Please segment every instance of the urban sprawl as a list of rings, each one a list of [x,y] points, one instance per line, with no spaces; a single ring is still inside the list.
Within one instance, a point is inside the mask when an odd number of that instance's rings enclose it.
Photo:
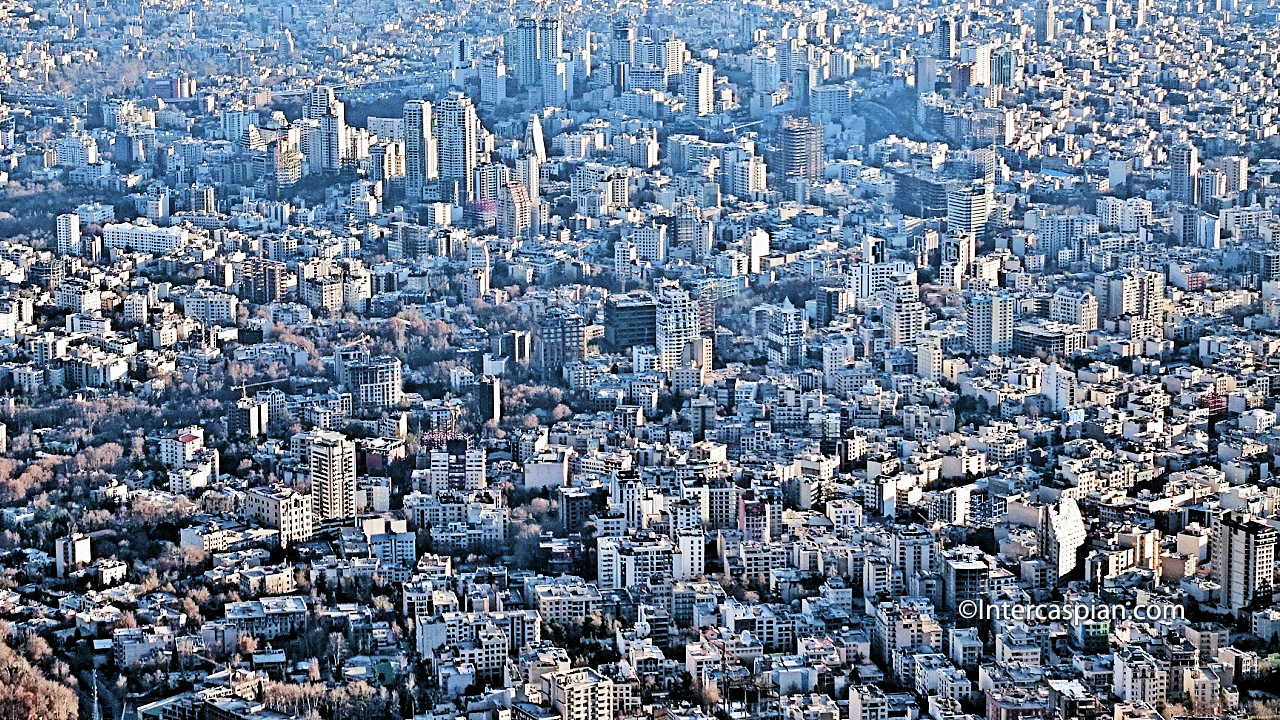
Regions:
[[[0,0],[0,720],[1148,720],[1280,718],[1280,479],[1280,2],[1272,0],[969,0],[962,2],[779,0],[367,0]]]

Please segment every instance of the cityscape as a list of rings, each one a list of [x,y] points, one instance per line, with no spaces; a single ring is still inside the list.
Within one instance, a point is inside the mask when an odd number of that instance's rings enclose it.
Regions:
[[[1143,720],[1280,718],[1280,0],[847,0],[368,0],[0,0],[0,720]]]

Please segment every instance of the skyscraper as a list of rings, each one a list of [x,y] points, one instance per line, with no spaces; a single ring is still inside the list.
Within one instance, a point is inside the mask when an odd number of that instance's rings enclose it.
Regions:
[[[978,235],[985,231],[994,200],[992,185],[982,179],[966,183],[957,182],[947,190],[947,231]]]
[[[825,165],[822,127],[812,124],[805,118],[790,117],[783,120],[780,132],[781,173],[788,177],[796,177],[812,180],[821,178]]]
[[[546,145],[541,122],[538,114],[532,114],[526,127],[523,149],[525,153],[532,154],[541,163],[545,163],[547,159]]]
[[[1016,75],[1017,63],[1013,49],[1008,47],[1002,47],[992,52],[991,59],[991,84],[1007,87],[1013,87],[1016,82]]]
[[[79,254],[81,242],[80,217],[75,213],[67,213],[56,216],[56,227],[57,247],[59,255]]]
[[[1005,355],[1012,351],[1014,299],[1006,293],[977,292],[970,295],[966,304],[966,329],[967,343],[970,351],[976,355],[985,356],[993,353]]]
[[[1220,164],[1227,177],[1227,192],[1231,195],[1247,191],[1249,179],[1249,157],[1236,155],[1223,158]]]
[[[309,459],[311,490],[314,503],[313,515],[317,522],[350,518],[355,515],[356,473],[355,443],[341,433],[328,431],[315,431],[312,435],[307,452]]]
[[[957,53],[957,20],[950,16],[941,16],[935,22],[932,39],[934,57],[944,60],[954,59]]]
[[[1053,0],[1037,0],[1034,17],[1036,42],[1041,44],[1053,42],[1056,38],[1057,21],[1056,14],[1056,8]]]
[[[692,259],[698,260],[710,254],[712,242],[712,231],[711,222],[704,219],[702,211],[693,198],[685,198],[676,205],[676,246],[681,249],[681,254]]]
[[[1074,499],[1065,498],[1056,505],[1045,507],[1040,523],[1038,540],[1041,554],[1052,572],[1054,581],[1072,572],[1077,567],[1079,549],[1085,542],[1087,535],[1086,528],[1078,504]]]
[[[558,371],[572,362],[581,362],[586,356],[585,324],[581,315],[571,310],[561,307],[550,307],[537,321],[538,339],[538,365],[544,369]]]
[[[540,195],[540,162],[534,154],[526,154],[516,159],[514,179],[523,184],[531,202],[536,204]]]
[[[506,99],[506,84],[507,78],[505,61],[501,51],[493,51],[483,56],[480,61],[479,70],[481,91],[480,96],[480,106],[491,109]]]
[[[621,19],[613,23],[611,41],[611,62],[616,65],[620,63],[630,66],[635,62],[636,31],[634,23],[629,19]]]
[[[528,87],[540,83],[540,62],[542,55],[539,42],[539,29],[537,20],[531,16],[518,18],[516,23],[515,36],[515,46],[513,56],[516,78],[522,87]]]
[[[1258,602],[1270,603],[1274,582],[1274,564],[1278,534],[1275,528],[1249,514],[1236,511],[1228,511],[1223,514],[1214,528],[1211,545],[1213,552],[1211,559],[1214,579],[1219,585],[1218,603],[1234,612]]]
[[[1191,205],[1197,203],[1197,178],[1199,171],[1198,149],[1188,141],[1174,146],[1169,152],[1170,169],[1170,192],[1174,200]]]
[[[341,101],[333,100],[326,111],[319,117],[321,150],[320,155],[323,172],[338,172],[350,155],[348,143],[348,131],[345,120],[345,106]]]
[[[508,182],[499,190],[497,208],[497,228],[499,236],[503,238],[515,238],[523,236],[530,228],[532,224],[532,207],[528,192],[523,183],[516,181]]]
[[[689,292],[672,283],[659,288],[657,294],[657,314],[656,341],[660,370],[669,371],[679,366],[687,345],[698,336],[699,319],[696,301]]]
[[[422,100],[408,100],[405,105],[402,114],[405,138],[405,175],[406,195],[410,200],[419,201],[425,199],[425,189],[429,181],[438,177],[438,144],[432,128],[433,120],[432,106],[429,102]]]
[[[543,60],[560,58],[564,52],[563,47],[563,27],[560,19],[550,17],[540,20],[537,32],[540,56]]]
[[[470,98],[463,93],[454,92],[441,102],[437,110],[437,133],[439,145],[439,176],[446,186],[447,199],[460,204],[470,201],[474,196],[474,185],[473,172],[479,161],[479,144],[480,125],[476,110]]]
[[[565,107],[574,94],[572,65],[566,57],[547,57],[542,62],[542,78],[543,104],[549,107]]]
[[[782,307],[773,311],[770,321],[766,339],[769,362],[779,366],[795,366],[801,363],[805,355],[804,337],[806,324],[803,309],[796,309],[789,298],[785,298]]]
[[[913,274],[901,274],[892,280],[885,295],[883,315],[887,331],[889,347],[912,347],[924,329],[926,310],[919,298],[919,291]]]
[[[682,80],[682,90],[686,100],[686,110],[689,115],[696,116],[704,116],[712,114],[714,110],[714,68],[709,64],[698,61],[692,61],[684,65]]]

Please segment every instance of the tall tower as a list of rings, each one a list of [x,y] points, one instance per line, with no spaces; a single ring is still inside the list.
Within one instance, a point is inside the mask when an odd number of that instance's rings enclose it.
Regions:
[[[917,339],[924,329],[926,311],[923,304],[919,299],[919,290],[912,274],[902,274],[893,279],[887,291],[884,306],[884,318],[888,331],[888,346],[893,347],[914,346]]]
[[[1260,600],[1269,603],[1273,585],[1274,564],[1278,534],[1275,528],[1249,514],[1233,511],[1224,512],[1214,529],[1212,540],[1212,566],[1214,579],[1219,585],[1219,604],[1235,612],[1245,608]]]
[[[514,60],[516,67],[516,77],[521,86],[526,87],[536,85],[540,80],[540,61],[543,56],[541,50],[539,40],[539,28],[537,20],[531,16],[518,18],[516,25],[515,38],[516,44]]]
[[[1171,170],[1170,181],[1170,191],[1174,200],[1191,205],[1195,204],[1197,200],[1197,177],[1199,173],[1198,149],[1188,141],[1177,145],[1170,149],[1169,153]]]
[[[540,163],[546,163],[547,157],[545,138],[540,118],[537,114],[532,114],[526,127],[524,142],[524,152],[535,156]]]
[[[969,296],[966,309],[966,327],[967,341],[970,351],[979,356],[985,356],[993,353],[1006,355],[1012,351],[1014,299],[1006,293],[996,293],[978,292]]]
[[[979,235],[985,231],[994,201],[994,186],[984,180],[975,180],[968,182],[956,182],[947,190],[947,228],[949,232]]]
[[[438,145],[432,129],[433,115],[431,103],[423,100],[409,100],[405,105],[402,113],[405,137],[405,175],[406,195],[410,200],[423,201],[427,182],[438,177]]]
[[[338,100],[333,100],[325,112],[319,118],[322,148],[321,153],[322,169],[327,172],[338,172],[350,155],[348,144],[348,132],[345,120],[345,104]]]
[[[697,303],[688,291],[674,285],[665,285],[659,288],[657,296],[657,313],[656,342],[661,371],[669,371],[679,366],[687,345],[698,336],[699,322]]]
[[[611,47],[610,61],[615,65],[621,63],[629,66],[635,63],[636,27],[631,19],[623,19],[614,22],[612,26]]]
[[[523,183],[516,181],[511,181],[503,185],[498,194],[497,211],[497,228],[499,236],[503,238],[515,238],[522,237],[530,228],[532,224],[532,206],[527,189]]]
[[[932,41],[934,56],[939,59],[949,60],[955,57],[957,53],[957,23],[954,17],[948,16],[941,16],[935,22]]]
[[[349,518],[355,516],[356,470],[355,443],[340,433],[325,431],[317,431],[309,446],[311,491],[314,499],[314,517],[317,522]]]
[[[714,69],[710,64],[697,61],[691,61],[684,66],[682,80],[683,93],[686,99],[686,110],[690,116],[704,116],[712,114],[714,110]]]
[[[65,213],[57,216],[56,223],[57,248],[60,255],[79,254],[81,243],[80,221],[78,213]]]
[[[560,58],[563,53],[563,27],[560,19],[548,17],[541,20],[538,24],[537,33],[540,55],[543,60]]]
[[[1057,20],[1056,15],[1056,8],[1053,0],[1037,0],[1034,19],[1035,23],[1035,36],[1038,44],[1051,43],[1056,39]]]
[[[506,99],[506,89],[507,73],[503,55],[501,51],[493,51],[483,56],[480,62],[479,71],[481,84],[480,105],[486,108],[492,109]]]
[[[566,106],[574,93],[573,84],[573,71],[571,63],[565,58],[561,57],[545,58],[542,62],[542,79],[543,103],[549,107],[561,107]]]
[[[1228,156],[1222,160],[1222,166],[1227,178],[1227,192],[1232,195],[1247,191],[1249,180],[1249,158],[1245,156]]]
[[[478,163],[480,125],[476,110],[470,98],[463,93],[454,92],[441,102],[437,110],[437,125],[439,144],[439,173],[441,180],[450,185],[457,184],[457,197],[449,198],[458,203],[470,201],[474,196],[474,185],[473,172]]]
[[[823,174],[825,163],[824,157],[823,132],[821,126],[811,124],[806,118],[788,118],[783,121],[780,137],[780,146],[782,165],[782,174],[789,177],[800,177],[809,180],[820,178]]]
[[[581,315],[563,307],[556,306],[550,308],[537,319],[537,355],[539,367],[549,370],[559,371],[570,363],[582,361],[586,355],[585,325]]]

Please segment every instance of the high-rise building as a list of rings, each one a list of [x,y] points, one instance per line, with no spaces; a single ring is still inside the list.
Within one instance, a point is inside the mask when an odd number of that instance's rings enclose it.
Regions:
[[[510,166],[497,162],[485,162],[476,166],[473,171],[473,199],[479,201],[497,201],[502,188],[511,180]]]
[[[821,179],[825,166],[823,136],[823,131],[821,126],[811,124],[808,119],[791,117],[784,119],[780,131],[780,142],[781,174],[788,177],[795,177],[812,180]]]
[[[333,88],[326,86],[315,86],[310,89],[307,95],[307,101],[303,110],[305,119],[318,119],[327,114],[332,106],[336,101],[336,96]]]
[[[932,49],[935,57],[942,60],[949,60],[956,57],[958,41],[958,23],[955,17],[945,15],[936,19],[932,36]]]
[[[612,23],[611,48],[610,58],[613,65],[622,64],[629,66],[635,63],[636,31],[634,22],[629,19],[621,19]]]
[[[319,131],[321,168],[324,172],[339,172],[350,156],[348,131],[345,119],[345,106],[341,101],[333,100],[326,113],[319,117],[320,127]]]
[[[551,307],[537,321],[538,340],[537,347],[538,366],[547,370],[558,370],[573,362],[580,362],[586,358],[585,324],[581,315],[563,307]]]
[[[710,64],[698,61],[692,61],[684,65],[682,80],[682,90],[686,100],[686,112],[692,116],[705,116],[714,113],[714,69]]]
[[[1174,146],[1169,152],[1170,172],[1170,192],[1174,200],[1191,205],[1196,204],[1198,191],[1197,180],[1199,172],[1199,160],[1197,148],[1188,141]]]
[[[480,105],[485,108],[493,109],[506,99],[506,93],[507,71],[502,51],[493,51],[483,56],[479,64],[480,86]]]
[[[983,180],[975,180],[970,182],[956,182],[949,187],[947,193],[947,227],[950,232],[979,235],[985,231],[994,203],[994,187]]]
[[[688,291],[675,284],[665,284],[658,288],[656,295],[657,304],[655,337],[660,369],[668,372],[680,366],[687,346],[699,335],[699,319],[697,303]]]
[[[282,548],[286,548],[296,543],[310,540],[314,532],[314,523],[312,497],[309,493],[301,493],[289,488],[276,486],[254,488],[245,493],[245,520],[279,530],[279,543]]]
[[[969,350],[976,355],[983,356],[994,354],[1006,355],[1012,351],[1014,298],[1006,293],[976,292],[969,295],[966,305],[966,336]]]
[[[1055,505],[1044,508],[1044,515],[1040,522],[1039,535],[1040,553],[1054,574],[1054,580],[1072,572],[1078,564],[1078,551],[1084,545],[1086,538],[1086,528],[1077,503],[1074,499],[1066,498]]]
[[[92,561],[91,542],[89,535],[73,531],[70,535],[59,538],[55,541],[55,567],[58,578],[65,577],[71,572]]]
[[[1001,47],[991,52],[991,85],[996,86],[1013,87],[1018,84],[1018,76],[1019,72],[1018,59],[1013,49],[1009,47]]]
[[[1080,291],[1064,287],[1056,290],[1050,301],[1050,321],[1074,325],[1083,330],[1093,330],[1098,328],[1098,302],[1096,297],[1088,291]]]
[[[284,296],[285,288],[285,280],[288,273],[287,265],[282,262],[260,258],[249,258],[240,267],[239,297],[254,303],[264,304],[275,302]]]
[[[803,309],[796,309],[789,298],[785,298],[782,306],[772,312],[766,339],[769,362],[775,365],[786,367],[799,365],[805,357],[805,337],[806,323]]]
[[[256,437],[266,434],[269,424],[269,403],[264,399],[246,396],[239,399],[228,417],[228,430],[230,434],[239,436]]]
[[[614,696],[613,681],[588,667],[549,672],[543,678],[547,688],[547,696],[553,708],[558,711],[561,720],[611,720],[614,716]]]
[[[619,350],[639,345],[656,345],[657,304],[653,296],[647,293],[612,294],[604,303],[604,339],[607,344]]]
[[[910,347],[915,345],[917,339],[924,329],[926,317],[926,310],[919,298],[919,289],[912,274],[901,274],[892,279],[885,294],[884,311],[884,320],[887,326],[888,347]]]
[[[436,110],[437,135],[439,143],[439,175],[443,183],[455,186],[456,190],[445,192],[457,195],[446,198],[460,204],[471,201],[474,196],[474,185],[473,172],[479,161],[480,124],[474,105],[468,96],[459,92],[454,92],[441,102]]]
[[[537,114],[532,114],[526,128],[522,149],[524,153],[532,155],[541,163],[547,163],[546,143],[540,118]]]
[[[438,146],[433,127],[433,113],[431,104],[423,100],[409,100],[404,107],[402,115],[405,139],[405,185],[406,195],[410,200],[419,201],[425,199],[427,183],[438,177]]]
[[[483,490],[486,486],[486,451],[481,447],[472,447],[466,439],[449,439],[444,446],[431,451],[429,457],[429,492],[436,495],[452,491],[470,491]]]
[[[708,256],[712,246],[712,230],[711,221],[704,219],[702,210],[692,198],[686,198],[677,204],[676,213],[676,246],[681,249],[681,253],[695,260],[699,260]]]
[[[538,41],[540,56],[543,60],[559,58],[564,54],[563,41],[563,28],[561,20],[557,17],[548,17],[542,19],[538,24]]]
[[[1053,0],[1037,0],[1034,13],[1035,33],[1036,42],[1041,44],[1054,42],[1057,35],[1057,26],[1056,7]]]
[[[567,105],[574,94],[574,75],[571,61],[566,56],[546,57],[542,62],[542,82],[543,104],[549,107],[563,107]]]
[[[1218,603],[1235,613],[1258,603],[1271,604],[1274,585],[1274,566],[1277,542],[1280,535],[1275,528],[1251,515],[1237,511],[1225,511],[1213,529],[1211,548],[1213,577],[1219,586]]]
[[[81,249],[81,232],[79,215],[75,213],[67,213],[56,216],[56,227],[57,247],[59,255],[66,255],[79,254]]]
[[[542,55],[539,43],[539,29],[537,19],[531,16],[520,17],[516,22],[514,56],[515,72],[516,78],[522,87],[528,87],[536,85],[540,82],[540,62]]]
[[[658,52],[658,63],[663,69],[665,74],[670,77],[682,74],[684,69],[684,59],[686,48],[684,41],[679,38],[671,37],[659,45]]]
[[[1094,282],[1094,295],[1096,296],[1101,316],[1110,319],[1118,318],[1128,315],[1152,318],[1156,317],[1163,311],[1164,287],[1165,283],[1163,274],[1142,269],[1116,271],[1096,276]]]
[[[1249,179],[1249,158],[1245,156],[1229,156],[1222,159],[1220,163],[1223,171],[1226,175],[1226,193],[1235,194],[1247,191]]]
[[[497,214],[497,228],[499,236],[505,238],[518,238],[524,236],[532,226],[532,206],[528,192],[523,183],[515,181],[505,183],[498,193]]]
[[[531,203],[536,205],[539,198],[540,188],[540,171],[541,163],[534,154],[526,154],[517,158],[514,175],[514,180],[524,185]]]
[[[313,515],[316,523],[350,518],[355,515],[356,473],[356,461],[355,442],[338,432],[318,430],[308,434],[305,450],[309,463],[311,491],[313,498]]]
[[[345,368],[347,386],[360,406],[368,408],[381,408],[399,404],[402,398],[403,384],[401,360],[393,356],[382,355],[353,362]]]
[[[757,93],[766,94],[774,92],[780,88],[781,80],[780,67],[777,58],[758,53],[752,57],[752,86]]]

